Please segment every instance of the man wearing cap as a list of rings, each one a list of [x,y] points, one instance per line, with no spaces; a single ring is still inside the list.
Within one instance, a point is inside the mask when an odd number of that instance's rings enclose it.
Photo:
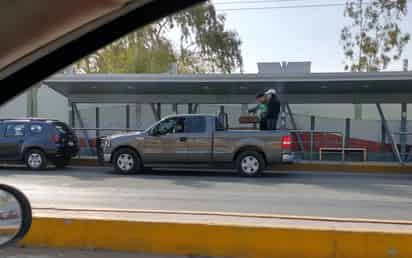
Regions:
[[[254,107],[248,110],[249,113],[257,113],[259,120],[259,129],[262,130],[267,130],[267,123],[266,118],[268,106],[267,105],[265,95],[264,93],[258,93],[256,96],[257,105]]]
[[[269,89],[269,90],[265,92],[265,98],[267,105],[267,110],[265,120],[266,118],[266,126],[267,130],[276,130],[278,118],[280,111],[280,102],[279,98],[275,89]]]

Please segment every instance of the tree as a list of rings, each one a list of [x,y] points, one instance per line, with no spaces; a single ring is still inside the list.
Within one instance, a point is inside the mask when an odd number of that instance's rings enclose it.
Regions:
[[[407,13],[407,0],[375,0],[367,2],[363,0],[347,0],[344,16],[350,18],[350,23],[343,28],[341,32],[341,40],[346,60],[345,70],[358,71],[378,71],[386,69],[389,63],[400,59],[404,48],[410,39],[410,34],[402,32],[399,24],[402,19]]]
[[[226,73],[230,73],[242,66],[241,43],[237,32],[225,29],[225,17],[216,13],[214,6],[208,2],[162,19],[156,23],[131,33],[79,61],[76,65],[76,70],[88,73],[98,72],[125,73],[153,73],[166,72],[172,63],[178,63],[179,73],[200,73],[220,71]]]

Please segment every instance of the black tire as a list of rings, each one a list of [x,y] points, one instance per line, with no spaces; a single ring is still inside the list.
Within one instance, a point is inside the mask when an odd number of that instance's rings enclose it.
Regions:
[[[242,151],[237,157],[236,162],[236,166],[239,173],[244,176],[251,177],[255,177],[261,175],[261,173],[265,167],[265,161],[263,157],[259,152],[253,151]]]
[[[32,170],[43,170],[47,168],[48,161],[46,156],[43,151],[42,151],[38,149],[30,149],[25,153],[24,158],[24,160],[27,167],[28,168]]]
[[[132,174],[140,172],[142,168],[142,164],[141,161],[136,152],[131,149],[127,148],[121,148],[115,152],[112,162],[113,167],[116,173],[123,174]]]
[[[53,162],[56,167],[56,168],[60,169],[64,169],[71,161],[71,157],[62,157],[64,158],[60,158],[53,161]]]

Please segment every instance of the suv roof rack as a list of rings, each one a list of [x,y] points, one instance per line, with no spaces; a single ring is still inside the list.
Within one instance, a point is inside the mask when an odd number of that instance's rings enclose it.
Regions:
[[[53,119],[42,118],[34,117],[26,117],[22,118],[0,118],[0,121],[43,121],[45,122],[50,121],[52,122],[57,121],[59,120]]]

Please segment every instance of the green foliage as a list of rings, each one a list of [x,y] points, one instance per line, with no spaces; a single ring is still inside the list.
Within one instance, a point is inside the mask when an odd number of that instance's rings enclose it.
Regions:
[[[166,72],[172,63],[178,63],[179,73],[201,73],[218,71],[228,73],[242,67],[241,44],[238,34],[225,28],[225,16],[216,14],[214,6],[210,3],[204,3],[161,20],[156,23],[134,32],[116,41],[93,54],[82,59],[75,65],[76,69],[89,73],[99,72],[104,73],[157,73]]]
[[[350,24],[344,27],[341,32],[341,40],[346,60],[345,70],[358,71],[377,71],[385,69],[391,61],[400,59],[404,48],[410,39],[410,35],[401,31],[399,24],[402,19],[407,13],[407,0],[375,0],[368,2],[361,0],[347,0],[344,16],[350,19]]]

